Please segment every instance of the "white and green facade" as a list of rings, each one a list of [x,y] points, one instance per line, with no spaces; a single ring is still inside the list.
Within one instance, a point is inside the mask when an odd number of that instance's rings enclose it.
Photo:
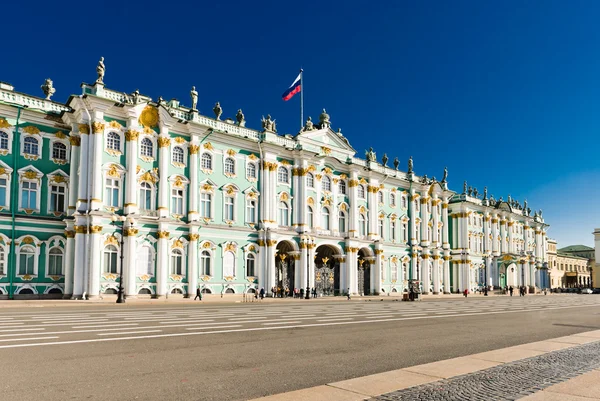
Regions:
[[[73,96],[64,104],[23,94],[4,84],[0,84],[0,294],[3,298],[40,297],[92,298],[118,291],[123,254],[123,287],[127,297],[144,296],[165,297],[175,294],[191,295],[199,288],[206,293],[222,294],[314,287],[322,295],[403,293],[412,279],[420,281],[423,293],[456,292],[489,284],[498,287],[523,285],[542,287],[547,225],[537,213],[533,217],[517,205],[451,191],[445,179],[441,182],[380,164],[371,153],[367,159],[356,158],[356,152],[341,132],[332,131],[326,112],[295,136],[276,134],[273,125],[263,123],[264,130],[247,129],[243,117],[236,120],[208,118],[176,101],[156,101],[138,94],[128,95],[98,84],[83,84],[81,96]],[[125,216],[125,221],[113,222],[115,216]]]

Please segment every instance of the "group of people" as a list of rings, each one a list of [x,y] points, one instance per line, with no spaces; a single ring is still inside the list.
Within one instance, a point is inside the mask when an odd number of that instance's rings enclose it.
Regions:
[[[304,298],[305,294],[305,288],[297,288],[291,289],[288,287],[283,288],[279,287],[271,287],[271,293],[272,297],[287,298],[287,297],[300,298]],[[309,298],[317,298],[317,289],[315,288],[306,289],[309,291]],[[261,289],[261,292],[265,290]]]
[[[518,286],[520,296],[525,296],[525,295],[527,292],[527,290],[525,286],[520,286],[519,288]],[[511,295],[509,296],[513,296],[514,289],[513,286],[507,286],[509,287],[505,287],[505,291],[509,293]]]

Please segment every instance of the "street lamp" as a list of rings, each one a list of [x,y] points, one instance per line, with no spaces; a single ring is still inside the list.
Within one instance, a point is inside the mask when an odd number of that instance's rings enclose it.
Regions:
[[[116,303],[125,303],[125,298],[123,294],[123,263],[124,255],[123,257],[124,243],[124,233],[126,217],[115,215],[111,215],[111,224],[118,228],[119,227],[118,222],[121,222],[120,228],[121,232],[120,249],[120,271],[119,280],[118,295]],[[133,219],[129,219],[130,224],[133,224]]]

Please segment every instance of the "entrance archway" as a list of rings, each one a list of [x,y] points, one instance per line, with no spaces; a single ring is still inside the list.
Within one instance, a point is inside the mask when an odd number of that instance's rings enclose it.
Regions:
[[[361,248],[358,252],[358,260],[357,258],[358,266],[358,276],[357,274],[358,282],[358,290],[359,294],[364,295],[370,295],[371,291],[371,265],[374,263],[375,259],[368,248]]]
[[[314,262],[315,270],[315,287],[318,294],[324,296],[338,295],[341,293],[340,288],[340,267],[335,255],[339,254],[338,250],[334,247],[330,245],[321,245],[316,249]]]
[[[275,287],[279,296],[283,296],[283,291],[293,289],[295,288],[295,265],[294,260],[289,253],[295,251],[293,245],[287,241],[282,241],[276,246],[275,263]]]
[[[503,270],[504,280],[505,284],[503,285],[506,287],[510,287],[517,288],[518,286],[518,269],[515,263],[512,263],[507,266],[505,265]],[[502,275],[501,273],[501,277],[502,279]]]

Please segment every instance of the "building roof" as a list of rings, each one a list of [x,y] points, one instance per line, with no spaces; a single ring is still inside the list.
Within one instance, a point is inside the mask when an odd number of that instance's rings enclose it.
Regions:
[[[584,245],[571,245],[573,246],[568,246],[557,250],[560,252],[571,252],[590,251],[594,251],[594,248],[589,247]]]

